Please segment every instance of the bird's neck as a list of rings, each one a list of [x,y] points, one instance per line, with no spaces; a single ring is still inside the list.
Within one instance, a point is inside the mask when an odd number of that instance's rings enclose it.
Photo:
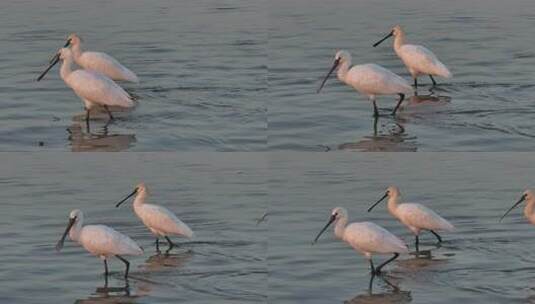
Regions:
[[[74,59],[77,60],[81,55],[83,51],[80,43],[72,45],[71,50],[73,54]]]
[[[60,75],[63,80],[65,80],[72,72],[72,58],[64,58],[60,70]]]
[[[342,62],[338,68],[337,73],[337,78],[341,81],[345,83],[346,82],[346,78],[351,64],[351,60],[346,60]]]
[[[395,36],[394,43],[394,49],[397,54],[405,43],[405,35],[402,31]]]
[[[147,193],[143,191],[144,192],[139,192],[136,196],[133,203],[134,207],[135,208],[140,206],[146,202],[147,197]]]
[[[524,209],[524,214],[527,219],[533,224],[535,224],[535,216],[534,212],[535,206],[535,201],[529,201]]]
[[[396,216],[396,213],[400,198],[399,195],[394,195],[390,197],[389,198],[387,204],[388,211],[394,216]]]
[[[69,236],[71,240],[76,241],[80,240],[79,239],[82,228],[82,219],[78,219],[74,225],[71,228],[69,232]]]
[[[344,217],[338,219],[335,225],[335,235],[338,239],[342,239],[344,238],[344,234],[348,219]]]

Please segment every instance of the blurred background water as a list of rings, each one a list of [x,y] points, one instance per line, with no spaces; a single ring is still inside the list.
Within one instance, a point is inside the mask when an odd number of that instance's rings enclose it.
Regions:
[[[503,1],[497,0],[445,0],[369,1],[337,0],[332,1],[310,0],[269,0],[269,114],[268,141],[270,150],[299,150],[314,151],[337,150],[368,151],[532,151],[535,147],[535,126],[531,120],[535,113],[534,80],[535,53],[530,34],[535,24],[535,2],[524,0]],[[405,108],[397,118],[381,117],[374,132],[371,102],[348,86],[341,84],[333,75],[320,94],[315,94],[321,80],[331,66],[336,50],[345,48],[353,55],[353,64],[377,63],[404,77],[412,84],[410,76],[400,60],[393,51],[391,38],[375,49],[371,45],[386,35],[396,23],[405,29],[408,43],[421,44],[432,50],[452,71],[454,79],[446,80],[437,77],[438,86],[431,91],[429,77],[422,77],[419,82],[418,98],[409,98]],[[380,96],[377,103],[382,112],[389,113],[395,105],[397,96]]]
[[[535,227],[527,222],[522,211],[523,205],[513,211],[499,224],[499,219],[520,197],[525,189],[533,186],[534,155],[522,153],[512,155],[500,153],[364,153],[353,154],[275,153],[270,158],[270,212],[268,224],[269,299],[273,303],[535,303],[535,268],[534,245]],[[347,208],[350,222],[371,221],[384,227],[407,242],[410,250],[414,252],[414,237],[406,228],[389,214],[384,203],[377,206],[370,214],[366,210],[383,195],[387,187],[392,184],[399,186],[404,202],[423,203],[456,225],[456,232],[441,234],[444,240],[441,247],[437,247],[434,235],[424,232],[420,239],[420,250],[431,250],[431,256],[403,255],[396,261],[386,267],[385,280],[378,277],[374,279],[372,293],[368,291],[369,277],[369,265],[366,259],[342,241],[335,239],[332,226],[313,247],[310,243],[329,219],[332,208],[339,206]],[[376,263],[386,260],[390,256],[374,256]]]
[[[5,152],[1,157],[3,165],[0,175],[2,193],[0,219],[0,258],[0,303],[264,303],[267,298],[267,276],[266,253],[267,249],[266,224],[256,222],[266,210],[267,179],[264,158],[249,154],[230,155],[226,154],[168,154],[122,153],[110,155],[27,153],[20,155]],[[109,265],[112,274],[106,287],[102,260],[92,256],[76,243],[68,240],[60,253],[56,252],[54,247],[64,230],[72,209],[81,209],[85,214],[85,224],[106,224],[133,238],[145,249],[145,255],[127,258],[131,261],[129,281],[125,283],[123,262],[111,258]],[[150,191],[149,201],[168,207],[197,234],[192,241],[171,237],[180,246],[166,255],[156,253],[153,236],[133,212],[131,202],[117,210],[114,204],[133,189],[141,181],[145,181]],[[167,246],[162,241],[161,250]]]
[[[0,101],[2,108],[0,115],[0,151],[52,150],[85,151],[257,151],[266,149],[266,113],[265,98],[267,87],[267,12],[263,1],[227,0],[223,1],[121,0],[108,1],[26,0],[8,0],[0,2],[0,38],[2,45],[0,52]],[[108,127],[104,128],[105,121],[94,120],[91,132],[87,132],[79,117],[83,112],[83,102],[61,81],[57,67],[41,82],[34,81],[47,64],[48,59],[64,44],[67,35],[74,31],[84,39],[86,50],[107,52],[140,76],[140,84],[121,83],[127,90],[139,98],[139,107],[129,114],[121,115]]]

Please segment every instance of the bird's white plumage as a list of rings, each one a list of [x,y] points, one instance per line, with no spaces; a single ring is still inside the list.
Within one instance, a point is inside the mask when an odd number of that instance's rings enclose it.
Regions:
[[[343,240],[345,241],[356,250],[364,254],[369,255],[373,253],[385,254],[390,253],[407,253],[408,251],[407,247],[403,241],[382,227],[370,222],[361,222],[357,223],[352,223],[346,226],[343,236]]]
[[[166,208],[158,205],[145,203],[148,195],[148,190],[144,183],[140,183],[136,188],[137,195],[135,197],[133,205],[135,214],[139,217],[147,228],[157,237],[164,236],[173,235],[181,237],[190,238],[194,237],[193,231],[172,212]]]
[[[82,39],[75,34],[70,34],[68,38],[74,56],[74,60],[77,64],[85,69],[98,72],[114,80],[123,81],[128,81],[138,83],[139,81],[137,75],[120,63],[114,58],[105,53],[100,52],[86,51],[82,50]]]
[[[344,82],[363,94],[370,95],[390,95],[402,93],[409,94],[412,92],[412,88],[406,80],[385,68],[376,64],[365,64],[361,65],[356,65],[349,69],[349,70],[344,78]]]
[[[87,251],[96,256],[103,258],[115,255],[139,255],[143,254],[143,250],[129,237],[117,231],[110,227],[103,225],[89,225],[83,226],[84,218],[82,211],[78,210],[73,210],[70,215],[70,219],[74,219],[74,223],[69,230],[69,236],[72,240],[77,242],[84,247]]]
[[[411,74],[411,76],[415,79],[420,75],[430,75],[441,76],[447,78],[452,77],[451,73],[448,69],[435,55],[435,54],[428,49],[420,45],[406,44],[405,41],[405,33],[399,25],[392,28],[392,34],[394,37],[394,42],[393,47],[395,52],[405,65]]]
[[[184,223],[179,219],[170,211],[164,207],[152,204],[147,204],[145,203],[134,207],[135,212],[145,225],[150,229],[152,233],[158,236],[174,235],[181,236],[188,238],[193,238],[193,231]]]
[[[85,69],[90,70],[96,71],[100,73],[105,75],[114,80],[124,81],[128,81],[138,83],[139,81],[138,77],[130,70],[121,64],[114,58],[104,53],[100,52],[96,52],[84,51],[79,57],[75,57],[75,62],[79,65]]]
[[[420,230],[439,230],[452,231],[454,230],[454,226],[431,209],[420,204],[412,203],[400,203],[401,194],[398,188],[394,186],[390,186],[387,190],[388,200],[387,206],[390,213],[405,225],[416,235],[420,234]]]
[[[431,51],[424,47],[419,45],[406,44],[401,46],[398,52],[399,56],[413,77],[416,77],[420,75],[434,75],[449,78],[451,77],[451,73],[445,65],[441,62],[438,59]]]
[[[102,106],[117,106],[126,108],[130,108],[134,106],[134,102],[129,94],[112,80],[106,76],[93,71],[83,70],[76,70],[66,76],[64,80],[68,86],[72,88],[76,95],[78,95],[84,102],[87,109],[92,109],[95,105]]]
[[[110,227],[103,225],[86,225],[81,229],[78,241],[87,251],[94,255],[108,257],[114,255],[139,255],[143,254],[142,249],[129,237],[117,231]]]
[[[413,227],[419,229],[434,230],[438,230],[453,231],[454,227],[446,220],[432,210],[420,204],[412,203],[401,203],[397,208],[397,212],[398,218],[401,222],[407,226]]]

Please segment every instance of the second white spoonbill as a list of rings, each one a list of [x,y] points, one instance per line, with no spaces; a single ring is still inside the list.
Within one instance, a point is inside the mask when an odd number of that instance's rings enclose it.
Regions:
[[[402,253],[408,253],[408,249],[403,241],[385,229],[371,222],[362,222],[347,224],[348,220],[348,213],[343,207],[338,207],[333,209],[328,222],[315,238],[313,242],[315,244],[323,232],[333,223],[335,223],[335,236],[349,244],[354,249],[364,255],[369,261],[372,275],[380,274],[383,267],[397,258]],[[373,254],[394,254],[394,256],[375,268],[372,259]]]
[[[82,39],[77,34],[73,33],[68,36],[68,37],[64,47],[68,47],[70,46],[73,53],[74,60],[77,64],[85,69],[96,71],[107,76],[113,80],[120,81],[127,81],[136,83],[140,82],[136,74],[121,64],[114,58],[105,53],[90,51],[84,51],[82,48]],[[56,58],[52,58],[52,61]]]
[[[419,235],[422,230],[428,230],[437,238],[439,243],[442,242],[442,238],[436,231],[444,230],[445,231],[454,231],[454,226],[432,210],[420,204],[414,203],[400,203],[400,192],[398,188],[394,186],[389,186],[382,198],[372,205],[368,210],[369,212],[377,205],[386,198],[388,197],[388,201],[387,206],[390,213],[407,227],[415,236],[415,242],[416,252],[419,252]]]
[[[524,209],[524,214],[530,223],[535,225],[535,195],[533,191],[531,190],[528,190],[524,191],[521,197],[500,219],[500,221],[511,211],[516,207],[525,201],[526,205]]]
[[[83,226],[84,217],[82,211],[77,209],[72,211],[69,216],[69,221],[66,229],[56,246],[56,250],[59,251],[63,248],[64,241],[68,233],[71,240],[76,241],[92,254],[101,258],[104,262],[106,277],[108,274],[108,269],[107,260],[114,255],[126,265],[125,278],[128,277],[129,267],[130,263],[122,256],[133,256],[142,255],[143,251],[139,245],[133,240],[127,236],[105,225],[89,225]]]
[[[144,224],[156,237],[156,248],[159,252],[159,237],[164,237],[168,242],[169,247],[168,251],[172,249],[176,245],[169,239],[168,235],[173,235],[190,239],[193,238],[194,234],[192,230],[176,216],[176,215],[166,208],[158,205],[145,203],[148,195],[148,190],[144,183],[140,183],[134,190],[134,191],[118,203],[115,205],[118,207],[129,198],[136,195],[133,205],[134,211]]]
[[[123,89],[107,76],[94,71],[81,69],[75,70],[72,69],[73,57],[71,50],[67,48],[63,48],[58,51],[58,55],[45,71],[36,80],[40,81],[52,67],[62,60],[63,62],[60,69],[60,76],[64,81],[84,102],[86,113],[86,123],[89,127],[90,110],[97,107],[103,107],[108,114],[111,121],[113,116],[108,106],[115,106],[125,108],[130,108],[134,106],[133,98]]]
[[[399,95],[399,99],[391,115],[395,115],[397,111],[404,99],[406,94],[412,93],[412,89],[408,82],[396,74],[376,64],[366,64],[351,66],[351,56],[347,51],[341,50],[336,53],[334,62],[330,70],[323,80],[317,92],[319,93],[333,71],[338,68],[337,72],[337,76],[340,81],[352,87],[359,92],[363,94],[368,95],[369,99],[373,104],[375,117],[379,116],[376,100],[376,95]]]
[[[432,75],[439,76],[446,78],[451,78],[452,74],[444,64],[428,49],[420,45],[406,44],[405,41],[405,34],[400,26],[396,25],[388,35],[373,45],[375,47],[390,37],[394,36],[394,50],[399,58],[402,60],[412,76],[415,88],[417,88],[417,77],[421,75],[428,75],[432,81],[433,85],[437,84]]]

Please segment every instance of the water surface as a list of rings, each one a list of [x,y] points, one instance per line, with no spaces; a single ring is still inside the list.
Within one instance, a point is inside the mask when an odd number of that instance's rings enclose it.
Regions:
[[[535,271],[534,244],[535,228],[524,219],[521,208],[515,209],[499,224],[498,219],[518,200],[525,188],[533,187],[534,157],[528,154],[487,154],[445,153],[337,154],[285,154],[278,153],[271,157],[269,236],[268,257],[270,274],[269,281],[270,302],[275,303],[525,303],[535,300]],[[414,239],[407,229],[389,215],[383,203],[367,214],[368,207],[379,199],[389,184],[398,184],[404,201],[418,202],[430,207],[452,222],[458,230],[453,233],[441,233],[444,241],[438,248],[434,237],[427,232],[421,235],[420,250],[431,251],[431,256],[402,255],[399,260],[385,267],[385,279],[374,278],[372,293],[368,291],[369,277],[369,264],[365,259],[346,244],[334,238],[332,226],[313,247],[311,242],[328,220],[332,208],[339,206],[347,208],[350,222],[361,221],[372,221],[386,228],[407,242],[410,249],[414,252]],[[385,260],[390,256],[376,256],[376,264]]]
[[[0,100],[2,107],[0,118],[0,151],[52,150],[95,151],[109,150],[114,151],[253,151],[264,150],[266,146],[266,109],[264,101],[266,88],[266,15],[263,1],[202,1],[198,2],[159,0],[154,1],[128,0],[102,1],[30,0],[7,0],[0,3],[0,38],[2,42],[0,53]],[[80,129],[79,115],[83,113],[82,101],[60,80],[58,68],[54,68],[41,83],[34,81],[47,64],[47,60],[64,44],[67,35],[74,31],[83,38],[87,49],[106,52],[137,73],[141,81],[139,85],[123,83],[124,88],[139,98],[139,108],[126,115],[119,115],[116,121],[104,129],[105,121],[96,119],[93,123],[91,132],[84,131],[83,137],[73,138],[67,129]]]
[[[273,150],[296,150],[319,151],[332,150],[377,151],[530,151],[534,149],[535,126],[532,122],[535,106],[533,81],[535,56],[530,33],[535,23],[535,2],[522,0],[506,1],[491,0],[443,1],[439,0],[379,1],[358,1],[346,0],[324,1],[270,0],[269,57],[269,147]],[[331,66],[336,49],[347,49],[352,55],[354,64],[377,63],[404,77],[412,83],[408,72],[394,52],[391,38],[375,49],[371,45],[382,38],[395,24],[401,24],[407,33],[407,42],[427,46],[450,68],[454,76],[452,80],[436,79],[440,85],[430,91],[430,80],[426,76],[420,79],[419,98],[412,98],[397,118],[381,117],[374,133],[371,102],[348,86],[342,85],[333,75],[320,94],[315,94],[321,80]],[[379,112],[389,114],[395,105],[397,96],[383,96],[378,99]]]
[[[257,219],[265,212],[266,188],[265,163],[262,158],[252,155],[182,154],[135,154],[123,153],[103,156],[78,154],[60,155],[33,153],[18,154],[2,154],[3,169],[0,175],[2,194],[0,225],[2,244],[0,254],[3,262],[0,266],[0,303],[263,303],[267,300],[266,225],[257,225]],[[89,224],[106,224],[136,240],[145,250],[145,255],[127,258],[131,261],[129,281],[123,280],[124,265],[116,259],[111,259],[109,264],[112,274],[106,287],[103,263],[72,241],[66,241],[64,249],[58,254],[54,248],[68,221],[69,211],[80,208],[85,214],[85,222]],[[139,181],[145,181],[151,194],[149,202],[161,204],[175,212],[197,235],[192,241],[171,237],[180,246],[167,254],[156,254],[153,236],[135,215],[130,202],[117,209],[114,204],[131,191]],[[161,242],[162,251],[167,247]]]

